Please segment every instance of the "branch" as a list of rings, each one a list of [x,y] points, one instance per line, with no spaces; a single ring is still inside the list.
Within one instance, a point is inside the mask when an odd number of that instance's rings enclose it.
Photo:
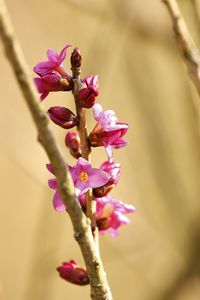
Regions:
[[[175,33],[177,42],[185,59],[186,64],[191,78],[196,88],[199,95],[200,95],[200,55],[199,51],[194,42],[182,15],[176,0],[162,0],[165,4],[166,5],[169,12],[172,20],[174,33]]]
[[[74,229],[74,236],[79,245],[86,265],[91,287],[91,298],[94,300],[112,300],[111,292],[107,282],[106,275],[99,255],[94,242],[90,226],[90,222],[86,218],[74,193],[74,187],[69,173],[66,169],[66,164],[57,146],[54,138],[48,126],[48,119],[46,114],[42,110],[29,73],[20,45],[14,34],[13,28],[10,20],[3,0],[0,0],[0,34],[4,46],[5,52],[14,72],[19,85],[32,116],[38,131],[38,139],[44,148],[54,168],[58,185],[63,201],[66,203],[68,212]]]

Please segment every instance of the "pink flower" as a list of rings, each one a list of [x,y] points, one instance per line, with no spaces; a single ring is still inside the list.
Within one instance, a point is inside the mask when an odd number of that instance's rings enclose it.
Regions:
[[[73,167],[71,166],[68,167],[75,185],[75,189],[77,196],[80,196],[86,192],[90,188],[100,187],[101,186],[107,183],[110,177],[108,173],[105,172],[95,168],[92,168],[89,162],[81,157],[80,157],[77,162],[76,166]],[[56,179],[50,179],[48,182],[49,187],[57,191],[54,193],[53,204],[54,208],[59,212],[63,211],[67,208],[66,207],[62,199],[57,187],[57,183]],[[47,168],[50,172],[54,174],[51,164],[47,164]]]
[[[89,284],[89,279],[86,270],[78,266],[74,260],[70,260],[69,262],[65,262],[60,266],[57,269],[61,278],[74,284],[81,285],[85,285]]]
[[[131,205],[126,204],[107,195],[106,197],[98,198],[96,198],[96,213],[97,225],[99,229],[101,234],[103,234],[107,231],[108,232],[113,236],[117,236],[119,227],[124,224],[128,224],[130,223],[129,219],[125,216],[125,214],[134,212],[135,208]]]
[[[118,183],[120,176],[120,165],[121,164],[108,161],[105,161],[100,167],[100,169],[106,172],[110,175],[110,178],[108,183],[112,184],[116,184],[115,185]]]
[[[51,120],[56,124],[65,129],[69,129],[72,128],[77,125],[78,121],[78,118],[74,115],[72,111],[71,112],[68,108],[57,106],[53,106],[55,107],[50,107],[48,110],[48,114]]]
[[[48,60],[43,62],[38,63],[33,69],[35,73],[42,77],[54,71],[58,72],[61,76],[68,76],[68,75],[61,66],[61,65],[64,60],[66,56],[66,54],[67,48],[71,47],[71,45],[67,45],[61,50],[60,54],[56,53],[53,49],[48,49],[47,54],[47,56]]]
[[[77,159],[80,157],[81,157],[80,139],[80,138],[77,132],[67,132],[65,139],[65,143],[68,148],[69,148],[71,155]]]
[[[110,175],[110,179],[109,180],[104,186],[94,189],[93,188],[93,193],[95,197],[102,197],[108,194],[114,186],[118,183],[120,175],[120,165],[119,163],[115,163],[110,161],[105,161],[100,167],[100,169],[106,172]]]
[[[66,49],[72,45],[67,45],[67,46],[63,48],[60,54],[57,54],[53,49],[49,49],[47,52],[48,61],[41,62],[36,65],[33,70],[36,74],[40,76],[39,78],[34,78],[34,82],[36,86],[38,91],[41,95],[40,97],[42,101],[43,100],[48,96],[49,92],[56,91],[70,91],[72,88],[72,81],[71,77],[64,69],[61,65],[66,56]]]
[[[105,184],[109,181],[110,177],[111,176],[107,173],[103,171],[96,168],[92,168],[91,164],[86,160],[84,158],[80,157],[77,162],[76,166],[73,167],[69,166],[69,170],[71,174],[73,181],[74,181],[75,189],[77,196],[79,196],[83,194],[88,191],[89,188],[96,188],[101,186]]]
[[[123,140],[122,138],[126,133],[128,129],[128,124],[126,123],[119,122],[116,116],[114,111],[110,110],[104,111],[103,110],[100,104],[95,104],[93,107],[94,116],[97,123],[95,127],[89,136],[90,142],[93,147],[101,146],[105,147],[109,157],[111,160],[112,153],[111,148],[113,148],[117,149],[123,147],[127,145],[127,141]]]
[[[33,79],[38,91],[41,95],[40,98],[42,102],[47,96],[48,96],[49,92],[56,91],[67,91],[71,90],[72,86],[71,84],[71,80],[67,78],[62,78],[59,74],[55,73],[50,73],[46,75],[45,75],[42,77],[37,77]]]
[[[85,78],[82,82],[82,87],[79,93],[78,98],[78,102],[79,106],[86,108],[90,108],[94,105],[95,99],[98,95],[98,75],[94,76],[89,76]]]

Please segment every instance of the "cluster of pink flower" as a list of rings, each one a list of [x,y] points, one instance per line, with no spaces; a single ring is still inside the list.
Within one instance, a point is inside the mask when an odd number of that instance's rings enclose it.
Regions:
[[[67,165],[68,170],[70,171],[75,188],[76,194],[84,211],[86,211],[86,199],[85,194],[89,189],[93,189],[93,196],[96,201],[96,223],[100,233],[109,232],[112,236],[116,236],[118,232],[118,228],[123,224],[129,224],[129,219],[124,215],[135,211],[133,206],[124,203],[111,197],[109,193],[114,186],[118,183],[120,175],[120,163],[114,163],[112,149],[117,149],[125,146],[127,143],[123,138],[128,129],[128,125],[118,121],[114,111],[111,110],[103,111],[101,105],[95,102],[98,92],[98,75],[94,76],[88,76],[81,81],[81,87],[77,99],[78,106],[84,108],[93,108],[94,117],[97,123],[87,139],[92,147],[104,146],[108,159],[98,168],[92,168],[91,164],[81,156],[81,146],[79,136],[77,132],[67,132],[65,140],[65,144],[69,148],[71,155],[77,159],[76,166],[71,166]],[[43,101],[51,91],[73,91],[73,81],[72,77],[64,68],[62,64],[66,56],[66,52],[70,45],[66,45],[58,55],[52,48],[47,51],[48,60],[37,64],[34,68],[34,72],[40,77],[33,78],[39,93],[42,95],[40,97]],[[67,108],[58,106],[49,108],[48,113],[51,120],[56,124],[65,129],[69,129],[78,125],[79,119],[74,113]],[[58,268],[61,277],[71,282],[81,285],[88,284],[88,279],[87,274],[83,269],[78,267],[74,261],[69,261]],[[53,201],[54,208],[60,212],[68,209],[63,202],[58,189],[56,179],[49,179],[49,187],[55,190]],[[72,55],[76,56],[80,54],[79,50],[75,48]],[[51,164],[47,164],[47,169],[54,174]]]

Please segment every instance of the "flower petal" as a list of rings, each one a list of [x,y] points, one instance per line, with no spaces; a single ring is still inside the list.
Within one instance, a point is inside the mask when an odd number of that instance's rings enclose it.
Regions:
[[[51,163],[47,164],[46,163],[46,167],[49,172],[53,174],[55,174],[53,167]]]
[[[102,106],[98,103],[97,103],[95,104],[94,104],[93,108],[93,112],[95,120],[99,121],[97,120],[99,120],[99,116],[100,114],[103,110]]]
[[[91,172],[87,175],[89,175],[88,184],[90,188],[95,188],[100,187],[104,185],[109,181],[110,177],[111,176],[107,173],[101,170],[94,168],[93,168],[89,171]]]
[[[81,157],[80,157],[77,162],[76,167],[79,165],[83,166],[81,167],[87,167],[85,168],[90,167],[91,167],[91,164],[85,159]]]
[[[57,183],[56,179],[49,179],[48,182],[49,187],[52,189],[56,190],[57,188]]]
[[[59,55],[56,53],[58,52],[56,52],[52,49],[48,49],[47,52],[47,56],[49,61],[56,62],[58,61]]]
[[[53,68],[57,66],[57,63],[56,62],[48,61],[44,61],[46,62],[41,62],[37,64],[36,65],[33,70],[34,72],[40,76],[44,76],[51,72],[52,72]]]
[[[66,207],[60,195],[59,191],[56,191],[53,199],[53,205],[56,211],[61,212],[67,209],[66,208]]]
[[[58,61],[59,65],[62,63],[66,56],[66,52],[67,48],[71,47],[72,45],[69,44],[65,46],[61,51],[58,57]]]

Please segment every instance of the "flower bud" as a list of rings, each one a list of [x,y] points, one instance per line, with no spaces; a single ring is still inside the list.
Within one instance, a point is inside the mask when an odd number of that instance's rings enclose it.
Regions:
[[[61,278],[74,284],[81,285],[85,285],[89,284],[89,279],[86,270],[78,266],[74,260],[70,260],[69,262],[65,262],[60,266],[57,269],[58,272]]]
[[[69,129],[72,128],[77,125],[78,121],[78,119],[73,113],[73,112],[68,109],[64,107],[54,106],[55,107],[51,107],[48,111],[48,114],[51,120],[56,124],[65,129]]]
[[[80,49],[76,47],[76,49],[75,47],[71,55],[71,67],[74,68],[79,68],[81,67],[82,59],[80,51]]]
[[[91,108],[94,104],[95,100],[98,95],[98,75],[94,75],[96,76],[87,76],[82,82],[82,88],[79,93],[78,98],[78,103],[80,107],[89,108]]]
[[[78,133],[74,132],[68,132],[66,135],[65,139],[65,143],[66,145],[70,150],[71,155],[76,158],[79,159],[77,158],[81,157],[81,156],[80,139]]]

